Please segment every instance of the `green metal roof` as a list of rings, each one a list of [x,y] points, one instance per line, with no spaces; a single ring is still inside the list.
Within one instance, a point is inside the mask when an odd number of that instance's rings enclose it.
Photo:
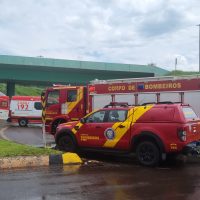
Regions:
[[[4,55],[0,55],[0,64],[16,65],[27,66],[34,66],[35,68],[40,67],[57,68],[61,68],[80,69],[99,70],[116,71],[133,72],[154,73],[156,77],[157,76],[161,76],[166,75],[169,71],[163,69],[155,66],[147,65],[127,64],[112,63],[98,62],[82,61],[72,60],[56,59],[40,57],[30,57],[16,56]]]

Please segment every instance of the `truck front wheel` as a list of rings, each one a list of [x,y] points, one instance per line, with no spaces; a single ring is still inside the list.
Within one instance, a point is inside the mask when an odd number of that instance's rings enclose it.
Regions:
[[[28,120],[24,118],[22,118],[18,120],[18,123],[20,127],[26,127],[28,123]]]
[[[62,136],[58,139],[57,146],[59,150],[67,152],[75,152],[76,148],[76,146],[72,138],[68,135],[63,135],[65,136]]]
[[[158,148],[155,143],[154,143],[150,141],[144,141],[139,143],[136,148],[136,153],[137,159],[139,162],[141,164],[145,166],[150,166],[150,167],[158,165],[158,164],[160,160],[160,152]]]

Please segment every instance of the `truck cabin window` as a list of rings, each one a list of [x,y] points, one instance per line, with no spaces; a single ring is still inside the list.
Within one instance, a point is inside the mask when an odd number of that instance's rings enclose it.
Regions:
[[[108,121],[109,122],[122,122],[126,120],[127,116],[127,110],[111,110],[110,112],[109,110]]]
[[[67,93],[67,102],[73,102],[77,101],[77,90],[68,90]]]
[[[34,108],[37,110],[42,110],[42,106],[41,102],[35,102],[34,104]]]
[[[58,104],[59,102],[59,91],[55,90],[57,91],[53,91],[49,92],[47,102],[47,106],[54,105],[54,104]]]
[[[86,123],[100,123],[104,122],[105,112],[106,111],[100,111],[95,113],[94,113],[91,115],[86,119]]]

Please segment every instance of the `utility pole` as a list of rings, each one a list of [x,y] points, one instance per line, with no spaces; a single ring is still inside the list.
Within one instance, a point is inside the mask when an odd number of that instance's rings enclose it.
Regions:
[[[199,27],[199,74],[200,72],[200,24],[196,25]]]
[[[175,59],[175,66],[174,75],[176,75],[177,67],[177,56]]]

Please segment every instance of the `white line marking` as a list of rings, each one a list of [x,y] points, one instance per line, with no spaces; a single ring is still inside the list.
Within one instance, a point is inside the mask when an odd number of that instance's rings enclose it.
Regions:
[[[0,132],[0,137],[1,137],[5,140],[7,140],[12,141],[5,135],[5,131],[9,128],[7,127],[5,127],[1,129]]]

